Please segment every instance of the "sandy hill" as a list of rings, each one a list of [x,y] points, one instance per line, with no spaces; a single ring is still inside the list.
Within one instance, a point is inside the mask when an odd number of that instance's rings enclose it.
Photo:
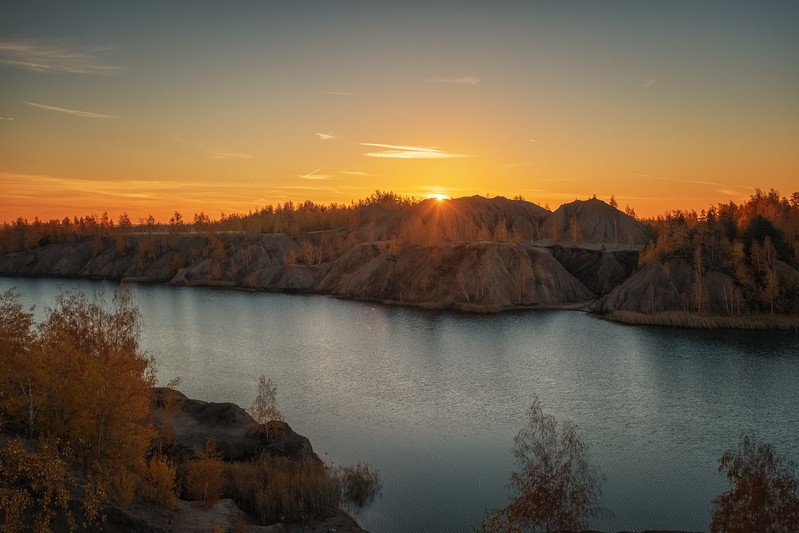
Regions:
[[[474,196],[442,201],[431,199],[413,205],[399,201],[378,201],[360,207],[346,227],[316,231],[280,233],[139,233],[124,237],[83,238],[67,243],[47,245],[0,257],[0,275],[38,275],[167,282],[178,285],[217,285],[262,290],[314,292],[354,298],[432,307],[477,310],[493,310],[515,306],[579,305],[609,292],[633,273],[645,234],[638,222],[599,200],[569,203],[553,213],[528,201]],[[554,244],[546,237],[557,232],[560,241],[576,233],[577,243]]]
[[[433,226],[438,228],[440,234],[453,240],[473,240],[481,230],[487,230],[493,236],[501,225],[509,232],[515,232],[523,239],[536,239],[541,223],[552,214],[548,210],[530,202],[522,200],[512,200],[502,197],[487,198],[480,196],[472,196],[440,201],[434,199],[426,200],[413,206],[404,213],[402,222],[406,224],[418,221],[429,227]]]
[[[586,201],[578,200],[562,205],[545,220],[541,228],[542,238],[556,243],[580,246],[588,245],[627,248],[642,248],[648,241],[642,223],[604,202],[595,198]]]
[[[442,241],[457,242],[481,240],[492,240],[496,234],[500,235],[513,233],[521,239],[537,239],[542,221],[552,213],[538,205],[522,200],[512,200],[502,197],[487,198],[479,196],[473,196],[440,201],[436,199],[430,199],[408,206],[386,203],[375,203],[360,208],[356,216],[355,229],[363,241],[379,241],[396,237],[417,242]]]

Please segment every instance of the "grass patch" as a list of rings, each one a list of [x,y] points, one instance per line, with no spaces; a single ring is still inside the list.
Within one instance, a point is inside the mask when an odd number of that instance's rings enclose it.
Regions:
[[[282,457],[263,456],[255,460],[246,462],[225,464],[225,484],[224,495],[233,499],[238,506],[258,519],[264,525],[280,521],[296,521],[312,518],[320,518],[332,513],[337,507],[341,498],[341,490],[337,479],[332,471],[318,460],[308,459],[298,461]]]

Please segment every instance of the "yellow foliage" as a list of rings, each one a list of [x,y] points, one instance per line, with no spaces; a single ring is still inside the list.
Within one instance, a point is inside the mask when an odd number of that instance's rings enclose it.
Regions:
[[[212,507],[221,497],[224,482],[223,471],[223,461],[216,451],[213,441],[209,439],[205,453],[190,463],[187,475],[187,490],[190,498],[194,501],[199,501],[206,507]]]
[[[131,500],[138,481],[146,469],[145,457],[154,432],[149,420],[150,392],[154,380],[152,360],[139,350],[140,314],[131,302],[129,292],[122,290],[115,295],[113,309],[99,302],[90,302],[83,294],[62,294],[44,322],[34,327],[11,294],[0,296],[0,335],[8,338],[0,350],[0,414],[7,420],[12,431],[24,429],[28,437],[46,435],[58,442],[58,461],[74,460],[80,465],[88,480],[84,487],[87,494],[85,509],[89,520],[96,516],[103,502],[113,499],[125,504]]]
[[[51,522],[59,513],[64,515],[70,528],[74,530],[74,521],[69,509],[69,493],[65,484],[71,479],[67,466],[59,457],[54,447],[45,441],[41,443],[38,451],[28,451],[20,439],[16,438],[7,441],[0,446],[0,509],[4,517],[4,522],[0,527],[0,531],[7,532],[19,531],[32,525],[33,531],[48,531]],[[26,524],[24,518],[27,511],[34,511],[34,524]]]
[[[160,454],[156,454],[150,460],[147,465],[144,482],[141,491],[143,496],[147,499],[153,502],[168,508],[175,508],[176,504],[175,490],[176,488],[176,468],[172,466],[169,460],[164,456]]]

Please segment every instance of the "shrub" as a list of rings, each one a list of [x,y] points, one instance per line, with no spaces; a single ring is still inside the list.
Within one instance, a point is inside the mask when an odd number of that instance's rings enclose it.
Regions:
[[[224,481],[223,471],[224,465],[221,456],[217,453],[213,440],[209,439],[206,444],[206,449],[200,457],[190,462],[188,467],[186,483],[189,498],[193,501],[199,501],[207,508],[213,506],[221,497]]]
[[[313,459],[305,459],[298,461],[282,457],[263,456],[255,460],[247,462],[226,464],[226,479],[225,496],[233,499],[239,507],[257,517],[263,525],[278,521],[291,521],[324,516],[332,509],[338,506],[341,493],[337,479],[323,463]]]
[[[176,507],[175,489],[176,487],[176,470],[165,456],[160,454],[155,454],[148,463],[145,474],[145,478],[140,489],[141,495],[147,500],[171,509]]]
[[[368,465],[359,463],[355,466],[344,466],[338,468],[336,474],[339,481],[341,492],[341,499],[342,503],[349,507],[356,509],[360,509],[369,505],[380,492],[382,488],[379,472],[370,469]]]

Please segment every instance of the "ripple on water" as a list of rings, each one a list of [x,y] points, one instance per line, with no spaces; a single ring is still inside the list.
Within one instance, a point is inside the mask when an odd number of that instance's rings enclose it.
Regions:
[[[799,457],[799,360],[795,334],[766,332],[708,332],[622,326],[594,319],[576,312],[528,312],[481,316],[370,305],[323,297],[178,288],[144,285],[134,289],[143,314],[143,346],[158,359],[158,378],[162,383],[181,375],[184,393],[192,397],[249,406],[256,393],[257,376],[264,371],[277,382],[281,409],[297,431],[308,436],[321,456],[337,464],[367,461],[383,473],[384,495],[358,517],[367,529],[384,532],[471,531],[479,522],[485,509],[503,505],[513,464],[510,451],[533,394],[538,395],[548,413],[575,422],[591,448],[591,461],[606,477],[601,505],[604,510],[591,526],[608,531],[664,528],[703,531],[709,523],[710,501],[727,487],[724,477],[717,472],[717,459],[725,449],[735,447],[740,433],[751,428],[789,457]],[[108,297],[114,285],[93,282],[0,278],[0,291],[16,285],[25,303],[35,303],[40,319],[63,284],[91,292],[103,286]]]

